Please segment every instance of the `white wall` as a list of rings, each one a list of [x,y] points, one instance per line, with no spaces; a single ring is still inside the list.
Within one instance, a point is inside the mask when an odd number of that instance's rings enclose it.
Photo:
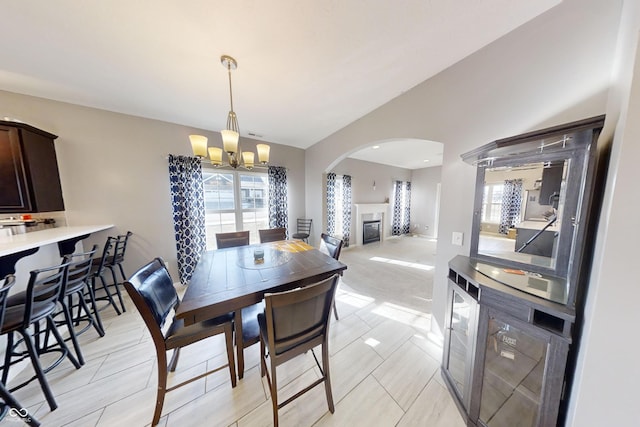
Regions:
[[[437,197],[438,185],[441,181],[441,174],[442,168],[438,166],[413,170],[411,174],[412,191],[411,196],[411,232],[430,237],[436,236],[436,221],[438,213]]]
[[[638,189],[638,161],[640,154],[640,56],[638,37],[640,30],[640,4],[636,1],[625,1],[617,50],[617,61],[614,68],[614,84],[610,93],[607,114],[614,117],[620,114],[620,120],[611,122],[607,132],[615,132],[609,176],[607,182],[605,207],[600,223],[597,245],[585,312],[585,321],[576,374],[576,380],[570,402],[568,426],[631,426],[640,424],[640,406],[637,399],[640,380],[638,326],[640,322],[640,311],[637,306],[640,296],[637,266],[638,258],[637,243],[640,237],[638,229],[630,225],[636,223],[640,209],[640,193]]]
[[[306,212],[317,222],[322,221],[321,198],[313,196],[321,193],[322,174],[343,156],[375,142],[396,138],[415,138],[442,142],[444,146],[441,204],[434,293],[434,312],[436,323],[443,324],[447,262],[457,254],[468,254],[475,179],[475,169],[460,160],[461,154],[493,140],[536,129],[602,114],[605,110],[621,2],[602,0],[565,0],[563,3],[467,58],[309,148],[306,154]],[[463,247],[450,245],[452,231],[463,231],[465,236]]]
[[[321,174],[344,155],[377,141],[395,138],[415,138],[439,141],[444,144],[441,204],[434,287],[434,325],[443,325],[447,266],[449,260],[458,254],[468,255],[476,169],[460,161],[461,154],[493,140],[533,130],[607,113],[607,123],[617,122],[616,110],[607,106],[622,0],[565,0],[561,4],[446,70],[309,148],[306,154],[306,212],[320,222],[322,217],[321,198],[313,196],[321,193]],[[601,336],[595,337],[588,347],[604,349],[581,374],[600,377],[599,369],[616,372],[616,379],[634,372],[618,392],[599,393],[596,381],[581,385],[571,396],[572,401],[582,393],[588,396],[578,409],[588,414],[573,426],[601,425],[605,423],[592,423],[588,415],[604,416],[613,409],[623,411],[622,419],[636,412],[617,403],[621,394],[637,395],[637,387],[628,382],[638,382],[637,363],[621,367],[616,360],[622,352],[627,359],[638,353],[634,349],[628,353],[626,346],[635,341],[635,331],[624,336],[616,332],[617,341],[610,341]],[[616,322],[607,322],[606,317],[612,307],[606,303],[596,321],[609,330],[620,326],[626,310],[617,310]],[[610,247],[612,257],[621,250],[635,255],[634,244],[621,236]],[[453,231],[462,231],[465,235],[463,248],[451,245],[450,236]],[[600,285],[606,288],[623,286],[620,281],[612,280]],[[628,225],[635,222],[625,221],[618,226],[627,228],[627,235],[637,232]],[[620,304],[623,291],[614,292]],[[617,279],[623,273],[612,273],[610,278]],[[625,157],[626,161],[633,162],[638,156]],[[623,297],[626,303],[636,299]],[[606,425],[634,425],[630,423],[611,424]],[[604,351],[608,354],[606,365]]]
[[[382,203],[389,202],[393,205],[393,182],[397,180],[404,181],[409,181],[411,178],[411,170],[385,165],[350,158],[346,158],[330,170],[339,175],[350,175],[352,178],[352,204],[365,203]],[[352,206],[352,212],[350,241],[354,244],[357,240],[355,234],[356,227],[355,208]],[[391,220],[390,215],[386,215],[386,223],[383,228],[385,235],[389,237],[391,230]],[[316,238],[321,234],[318,230]],[[372,187],[375,180],[375,189]]]
[[[215,140],[221,145],[220,134],[182,126],[6,92],[0,91],[0,117],[9,117],[18,119],[59,136],[55,143],[67,216],[69,225],[99,224],[112,223],[117,229],[97,234],[87,239],[87,243],[98,243],[102,247],[107,235],[131,230],[135,234],[130,240],[125,267],[126,274],[131,274],[140,266],[157,255],[168,261],[172,275],[177,279],[176,249],[169,189],[167,154],[191,155],[188,134],[197,133],[208,136],[212,146]],[[304,150],[271,143],[271,164],[288,167],[289,194],[288,192],[290,228],[295,229],[295,218],[304,215]],[[255,149],[256,140],[241,138],[243,148]],[[17,279],[22,280],[25,272],[19,269]],[[30,266],[36,261],[31,259],[23,261]]]

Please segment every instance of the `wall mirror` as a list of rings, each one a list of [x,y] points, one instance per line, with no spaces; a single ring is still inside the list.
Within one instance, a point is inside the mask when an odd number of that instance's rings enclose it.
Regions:
[[[562,159],[557,161],[537,162],[485,168],[482,189],[482,201],[476,214],[480,217],[477,229],[478,237],[477,254],[555,270],[562,240],[571,240],[572,227],[563,230],[562,221],[566,200],[566,188],[569,159]]]
[[[571,284],[578,276],[588,227],[589,197],[584,197],[585,191],[592,191],[594,183],[591,174],[586,173],[595,167],[595,142],[602,126],[603,116],[492,142],[462,156],[463,160],[477,167],[477,176],[472,228],[470,255],[477,270],[509,285],[560,303],[571,305],[575,294]],[[554,286],[546,286],[545,277],[554,282]]]

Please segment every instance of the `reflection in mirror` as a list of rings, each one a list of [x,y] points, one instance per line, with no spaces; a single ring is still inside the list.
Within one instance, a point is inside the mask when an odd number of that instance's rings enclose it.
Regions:
[[[485,168],[483,196],[478,239],[478,254],[514,261],[520,263],[555,269],[558,250],[562,214],[566,193],[566,177],[568,166],[568,160],[562,161],[532,163],[515,166],[508,166]]]

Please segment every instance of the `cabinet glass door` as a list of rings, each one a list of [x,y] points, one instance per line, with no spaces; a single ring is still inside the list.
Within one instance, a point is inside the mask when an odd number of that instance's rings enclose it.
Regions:
[[[448,344],[445,361],[445,367],[455,388],[465,407],[469,406],[470,394],[471,362],[474,353],[475,331],[477,316],[477,302],[462,290],[455,285],[451,285],[449,298],[448,339]]]
[[[489,317],[480,410],[480,420],[489,427],[524,427],[537,426],[542,397],[541,393],[546,361],[548,341],[506,322],[493,317]]]

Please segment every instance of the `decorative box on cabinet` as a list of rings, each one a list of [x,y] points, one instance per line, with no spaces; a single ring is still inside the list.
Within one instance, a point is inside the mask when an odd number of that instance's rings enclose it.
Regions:
[[[64,206],[54,143],[57,136],[22,123],[0,121],[0,212],[12,213],[62,211]]]

